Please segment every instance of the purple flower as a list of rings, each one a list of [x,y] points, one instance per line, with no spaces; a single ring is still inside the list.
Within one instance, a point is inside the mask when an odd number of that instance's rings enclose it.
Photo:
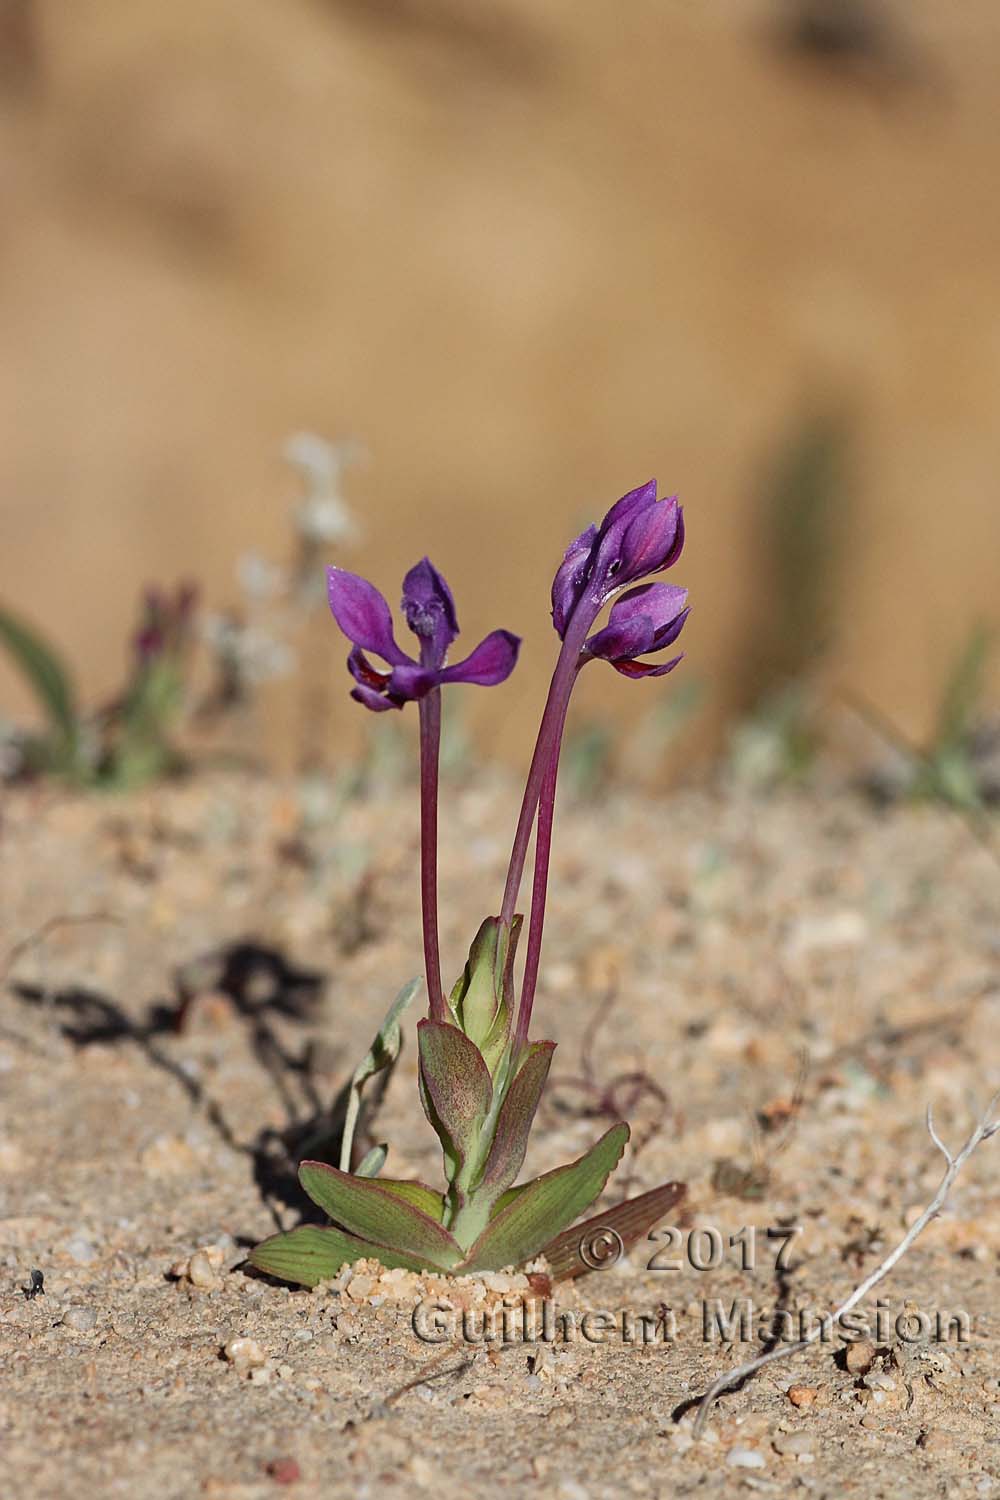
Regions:
[[[515,666],[521,639],[506,630],[493,631],[462,662],[445,667],[447,651],[459,633],[453,597],[445,579],[426,558],[409,570],[404,581],[401,607],[408,626],[420,642],[419,661],[407,655],[396,643],[390,607],[380,592],[363,578],[336,567],[327,568],[328,598],[333,617],[352,644],[347,666],[356,683],[351,696],[374,712],[386,711],[423,698],[441,684],[459,682],[493,686],[507,679]],[[390,668],[385,672],[372,664],[365,652],[379,656]]]
[[[655,479],[623,496],[608,512],[599,528],[592,525],[571,543],[552,585],[552,618],[558,634],[564,639],[571,615],[585,598],[594,615],[622,586],[668,568],[680,557],[684,538],[683,514],[675,497],[657,500]]]
[[[187,642],[192,618],[197,602],[197,589],[192,583],[181,583],[172,594],[153,584],[145,590],[142,605],[140,626],[132,638],[133,650],[138,667],[147,665],[157,658],[169,654],[179,654]]]
[[[587,640],[583,649],[584,657],[602,658],[610,662],[620,673],[632,677],[661,676],[671,671],[682,659],[683,653],[661,663],[640,661],[636,658],[670,645],[677,639],[688,615],[687,589],[664,583],[651,583],[628,591],[614,604],[607,625]]]

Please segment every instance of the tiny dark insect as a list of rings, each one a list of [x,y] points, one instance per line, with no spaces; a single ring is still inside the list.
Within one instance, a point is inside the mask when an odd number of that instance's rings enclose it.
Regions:
[[[44,1273],[39,1269],[33,1268],[30,1272],[29,1282],[21,1287],[27,1300],[33,1300],[39,1295],[44,1295]]]

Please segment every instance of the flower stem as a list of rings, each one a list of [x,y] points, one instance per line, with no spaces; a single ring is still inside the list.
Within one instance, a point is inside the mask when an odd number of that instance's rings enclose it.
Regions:
[[[538,802],[538,817],[530,919],[523,980],[515,1033],[514,1052],[515,1058],[527,1040],[538,974],[542,943],[560,751],[568,707],[567,693],[561,717],[553,728],[550,752],[541,784]]]
[[[500,917],[501,922],[509,926],[514,916],[533,825],[543,785],[551,760],[557,763],[569,700],[579,663],[580,652],[596,611],[579,606],[569,624],[551,681],[524,792],[510,860]]]
[[[438,793],[441,721],[441,690],[436,688],[419,701],[420,737],[421,830],[421,894],[425,971],[431,1018],[438,1021],[446,1020],[446,1009],[441,980],[439,946],[437,881]]]

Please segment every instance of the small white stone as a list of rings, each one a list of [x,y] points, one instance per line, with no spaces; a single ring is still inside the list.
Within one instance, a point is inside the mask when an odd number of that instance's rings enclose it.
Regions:
[[[263,1367],[267,1360],[267,1355],[256,1340],[248,1337],[237,1337],[228,1341],[224,1347],[225,1357],[241,1375]]]
[[[428,1461],[420,1455],[413,1455],[410,1460],[408,1466],[412,1477],[416,1484],[422,1488],[429,1488],[434,1482],[434,1472]]]
[[[84,1306],[71,1306],[64,1315],[63,1322],[66,1327],[78,1332],[91,1332],[97,1324],[97,1313],[92,1307]]]
[[[766,1465],[764,1457],[757,1449],[745,1447],[735,1447],[730,1449],[726,1457],[726,1461],[729,1466],[751,1469],[762,1468]]]
[[[187,1268],[187,1276],[192,1285],[204,1290],[213,1290],[219,1288],[219,1279],[208,1255],[204,1251],[199,1251],[190,1257]]]
[[[843,910],[835,912],[813,915],[800,918],[793,927],[786,940],[785,951],[790,958],[795,959],[823,950],[841,950],[859,947],[865,942],[868,934],[868,923],[863,914],[854,910]]]
[[[96,1259],[97,1251],[91,1242],[85,1237],[81,1235],[76,1235],[66,1244],[66,1252],[72,1260],[78,1264],[90,1264]]]
[[[561,1500],[589,1500],[588,1491],[577,1481],[570,1479],[564,1479],[560,1484],[557,1493]]]
[[[794,1456],[811,1453],[813,1445],[813,1441],[810,1434],[800,1431],[777,1435],[773,1440],[773,1446],[777,1452],[783,1455]]]

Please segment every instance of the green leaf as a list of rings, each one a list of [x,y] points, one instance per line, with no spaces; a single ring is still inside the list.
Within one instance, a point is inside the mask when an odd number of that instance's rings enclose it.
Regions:
[[[361,1178],[319,1162],[305,1161],[300,1164],[299,1180],[311,1199],[348,1232],[375,1243],[385,1245],[402,1254],[422,1259],[421,1264],[438,1269],[451,1269],[461,1258],[461,1250],[451,1235],[433,1218],[402,1195],[379,1180]]]
[[[444,1211],[444,1199],[441,1193],[419,1182],[380,1178],[379,1185],[417,1208],[440,1224]]]
[[[480,1182],[476,1184],[477,1191],[487,1189],[495,1199],[513,1183],[523,1165],[530,1130],[548,1074],[556,1043],[545,1041],[529,1045],[501,1106],[493,1139]]]
[[[686,1193],[686,1185],[679,1182],[668,1182],[655,1189],[627,1200],[567,1230],[542,1247],[540,1252],[550,1264],[552,1280],[573,1279],[590,1271],[613,1263],[620,1255],[628,1252]],[[602,1243],[609,1254],[609,1259],[595,1259],[592,1253],[586,1260],[581,1253],[581,1245],[592,1245],[596,1252]],[[601,1231],[610,1231],[610,1236],[602,1241]]]
[[[362,1093],[365,1083],[379,1072],[393,1067],[400,1053],[402,1045],[401,1017],[417,995],[422,983],[421,978],[415,978],[403,987],[392,1004],[368,1052],[356,1069],[349,1086],[347,1105],[341,1142],[340,1167],[343,1172],[349,1172],[353,1141],[360,1109]]]
[[[4,644],[31,685],[48,718],[51,729],[58,741],[57,750],[60,759],[71,762],[75,753],[78,729],[78,718],[73,687],[69,675],[54,649],[31,628],[4,609],[0,609],[0,643]]]
[[[493,1100],[493,1086],[489,1071],[478,1049],[458,1028],[447,1023],[425,1019],[417,1024],[423,1102],[428,1118],[442,1142],[448,1178],[464,1188],[470,1171],[474,1168],[479,1136]]]
[[[343,1265],[353,1263],[361,1259],[373,1259],[390,1269],[397,1267],[417,1271],[424,1268],[422,1260],[358,1238],[333,1227],[307,1225],[268,1238],[252,1250],[248,1258],[249,1263],[257,1269],[284,1280],[310,1287],[337,1275]]]
[[[581,1159],[556,1169],[523,1186],[508,1205],[491,1220],[469,1252],[458,1271],[497,1270],[524,1262],[540,1252],[543,1246],[565,1228],[597,1198],[622,1155],[630,1133],[626,1123],[614,1125]]]
[[[485,1161],[470,1183],[469,1190],[450,1227],[456,1239],[465,1247],[472,1245],[483,1231],[497,1202],[514,1181],[523,1165],[530,1129],[548,1073],[555,1044],[551,1042],[539,1042],[527,1047],[500,1106]]]

